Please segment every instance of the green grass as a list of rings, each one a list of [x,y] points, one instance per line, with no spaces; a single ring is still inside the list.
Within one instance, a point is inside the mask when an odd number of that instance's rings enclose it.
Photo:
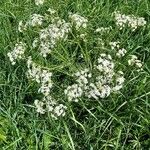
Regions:
[[[149,0],[91,0],[47,0],[43,7],[38,7],[30,0],[1,0],[0,3],[0,149],[5,150],[81,150],[129,150],[133,149],[138,150],[148,150],[150,146],[150,4]],[[82,46],[80,41],[75,38],[66,44],[60,43],[56,49],[52,53],[51,57],[44,60],[29,50],[27,54],[31,53],[39,64],[41,63],[54,72],[55,88],[52,94],[67,105],[68,109],[66,116],[57,120],[53,120],[49,115],[38,115],[33,106],[34,101],[38,96],[36,87],[33,83],[29,83],[25,75],[26,67],[24,61],[19,62],[14,66],[12,66],[6,54],[11,50],[18,39],[22,39],[31,44],[32,32],[25,36],[25,37],[17,31],[18,23],[21,20],[25,20],[33,13],[42,13],[49,7],[56,9],[61,17],[67,19],[68,12],[78,13],[88,18],[89,22],[89,26],[87,30],[87,37],[88,43]],[[109,41],[115,41],[119,40],[123,46],[128,50],[128,54],[136,54],[141,61],[144,62],[144,70],[138,73],[132,68],[128,68],[126,64],[126,56],[122,61],[121,67],[125,73],[126,82],[119,94],[114,94],[105,99],[93,100],[81,99],[79,103],[68,103],[63,93],[62,84],[62,80],[67,86],[72,78],[69,75],[82,66],[86,66],[90,67],[95,62],[97,57],[103,50],[97,41],[97,38],[102,38],[108,44]],[[116,9],[126,14],[133,14],[137,16],[141,16],[145,18],[147,22],[146,28],[138,29],[135,33],[128,30],[119,31],[116,27],[112,16],[111,15]],[[111,25],[114,28],[109,35],[97,36],[92,32],[98,27],[102,26],[107,27]],[[82,53],[84,56],[84,60],[82,64],[77,56]]]

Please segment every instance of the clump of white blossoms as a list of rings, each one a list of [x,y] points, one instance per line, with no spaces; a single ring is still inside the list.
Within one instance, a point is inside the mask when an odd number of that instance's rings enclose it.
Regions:
[[[142,69],[143,64],[142,63],[140,59],[139,61],[136,55],[132,55],[129,57],[132,57],[128,60],[128,64],[131,66],[135,66],[140,69]]]
[[[137,17],[133,15],[128,15],[122,14],[118,11],[114,12],[114,13],[117,27],[118,25],[120,30],[124,28],[126,26],[130,27],[132,30],[133,31],[139,27],[141,26],[145,26],[146,24],[146,20],[142,17]]]
[[[77,77],[77,80],[76,80],[81,87],[86,86],[88,83],[88,79],[92,77],[92,74],[88,71],[90,70],[86,68],[86,69],[79,71],[74,74],[75,77]]]
[[[74,14],[70,13],[69,17],[74,25],[76,26],[74,27],[78,30],[81,28],[86,28],[87,26],[88,20],[87,19],[83,17],[78,14]]]
[[[51,117],[55,119],[56,119],[61,116],[65,116],[65,110],[68,108],[62,104],[58,104],[55,99],[54,101],[50,95],[51,93],[52,83],[51,76],[52,78],[52,73],[47,70],[40,68],[42,67],[38,65],[32,61],[31,57],[29,57],[27,61],[27,66],[28,68],[27,73],[27,77],[31,80],[36,81],[40,86],[38,92],[43,94],[44,96],[42,100],[37,100],[37,98],[34,102],[36,109],[37,112],[41,114],[45,114],[47,112],[51,113]]]
[[[120,48],[116,54],[116,56],[120,58],[124,56],[125,56],[125,55],[127,52],[127,50],[123,48],[121,50]]]
[[[106,53],[100,54],[96,61],[93,62],[93,65],[88,68],[80,69],[72,75],[74,82],[66,87],[64,82],[63,84],[64,88],[64,93],[68,101],[74,102],[78,102],[81,98],[92,99],[96,100],[109,97],[113,93],[118,93],[123,87],[125,81],[124,74],[120,69],[121,65],[116,61],[121,61],[121,59],[114,60],[112,56],[108,54],[108,50],[106,55]],[[72,36],[69,36],[69,33],[72,33],[74,26],[77,32],[77,38],[82,39],[82,41],[87,41],[89,34],[85,32],[88,23],[88,19],[76,13],[69,13],[69,22],[59,18],[58,13],[53,9],[49,8],[44,15],[34,13],[30,17],[26,22],[22,21],[19,22],[18,30],[21,32],[27,31],[28,27],[33,27],[34,29],[33,39],[31,39],[32,43],[33,44],[28,47],[32,47],[33,50],[37,50],[41,56],[45,58],[49,54],[59,46],[59,43],[64,42],[68,39],[68,41],[71,41]],[[34,62],[31,57],[28,57],[26,65],[27,65],[27,78],[36,82],[39,88],[37,92],[44,97],[40,100],[35,100],[34,104],[37,112],[41,114],[50,113],[51,117],[55,119],[65,116],[66,111],[67,107],[64,105],[58,102],[58,99],[53,99],[52,95],[54,94],[52,89],[54,85],[52,79],[52,73],[47,68],[40,65]],[[126,26],[127,26],[134,30],[139,26],[145,26],[146,22],[143,18],[139,18],[132,15],[127,16],[119,12],[115,12],[116,23],[119,27],[121,29]],[[24,55],[26,47],[26,43],[21,42],[16,44],[14,50],[8,53],[8,57],[13,65],[15,64],[17,59],[21,59]],[[121,58],[127,54],[127,50],[121,46],[120,42],[109,42],[109,49],[116,54],[117,57]],[[127,63],[131,66],[135,66],[141,69],[143,64],[135,55],[131,55]],[[101,27],[96,29],[96,33],[104,34],[109,32],[112,28],[111,26],[109,27]],[[107,44],[104,40],[99,37],[97,40],[98,45],[106,51],[105,47]],[[36,5],[42,5],[44,2],[44,0],[35,0]],[[83,59],[83,55],[80,52],[79,57]],[[73,48],[72,44],[65,47]],[[69,44],[73,42],[65,42]]]
[[[120,88],[121,90],[125,81],[125,79],[123,75],[125,74],[121,71],[118,71],[118,72],[115,77],[115,85],[112,89],[112,91],[116,92],[120,90]]]
[[[83,93],[83,89],[77,84],[73,84],[73,85],[66,87],[68,88],[64,90],[64,92],[68,99],[68,101],[71,101],[78,102],[80,97],[81,97]]]
[[[80,71],[79,71],[72,76],[77,76],[76,82],[78,83],[67,87],[67,88],[65,91],[65,93],[69,101],[73,101],[78,102],[79,98],[80,98],[83,96],[90,98],[96,99],[96,100],[100,98],[105,98],[107,97],[113,92],[119,91],[123,86],[123,84],[125,80],[123,76],[123,72],[120,71],[116,73],[115,72],[114,67],[115,69],[115,65],[113,61],[111,56],[104,53],[99,56],[97,65],[95,65],[93,73],[88,69],[84,69]]]
[[[56,13],[56,10],[55,10],[51,8],[50,8],[47,10],[51,15]]]
[[[23,31],[27,30],[28,23],[23,23],[23,21],[20,21],[18,26],[18,30],[19,32],[23,32]]]
[[[51,76],[52,78],[52,73],[47,70],[40,68],[42,67],[38,65],[32,61],[31,57],[29,57],[27,61],[27,65],[28,69],[27,73],[27,77],[32,80],[35,81],[40,84],[40,88],[39,88],[38,92],[41,93],[46,96],[49,95],[50,92],[52,87],[52,83]]]
[[[38,6],[39,5],[43,5],[43,4],[45,0],[35,0],[35,4]]]
[[[103,98],[108,97],[111,93],[115,91],[119,91],[123,86],[123,84],[125,80],[123,76],[123,72],[121,71],[120,71],[116,73],[115,70],[115,64],[111,56],[106,54],[101,54],[99,58],[98,59],[98,65],[97,63],[96,68],[100,71],[100,75],[96,77],[96,82],[91,84],[90,87],[92,87],[92,91],[91,89],[90,92],[89,97],[94,97],[92,98],[98,99],[98,97]],[[115,88],[116,90],[113,89]]]
[[[44,102],[37,100],[34,101],[34,102],[36,109],[37,112],[41,114],[45,114],[44,103]]]
[[[32,15],[28,22],[28,25],[35,27],[36,26],[41,26],[43,22],[44,18],[42,15],[38,14],[32,14]]]
[[[14,65],[16,64],[16,60],[22,59],[24,56],[24,55],[26,48],[26,44],[22,42],[18,42],[20,43],[16,43],[14,48],[13,51],[7,53],[7,55],[9,58],[13,66]]]
[[[23,23],[23,21],[20,21],[18,25],[18,31],[22,33],[22,32],[26,31],[29,26],[35,27],[36,26],[41,26],[43,22],[44,18],[45,17],[39,14],[32,14],[29,20],[27,21],[25,22],[27,23]]]
[[[116,48],[119,49],[120,47],[120,42],[118,41],[116,42],[110,42],[109,45],[110,45],[112,50],[115,50]]]
[[[88,90],[89,91],[85,94],[89,97],[87,98],[93,98],[95,99],[108,97],[111,93],[111,86],[114,74],[115,74],[114,69],[114,64],[112,60],[112,57],[111,56],[104,53],[103,54],[102,53],[98,59],[98,63],[95,67],[98,71],[100,75],[97,76],[95,80],[95,83],[90,83]]]
[[[46,28],[41,30],[39,34],[40,42],[40,47],[39,45],[40,50],[40,54],[44,57],[46,57],[51,51],[55,46],[59,40],[66,40],[69,32],[70,32],[71,28],[70,27],[70,23],[66,23],[65,21],[58,18],[53,24],[51,24]]]
[[[62,104],[58,104],[55,100],[53,100],[51,96],[47,96],[45,97],[41,100],[35,100],[34,102],[36,109],[37,112],[41,114],[45,114],[46,112],[51,114],[51,117],[55,119],[58,119],[58,117],[63,117],[65,116],[67,107]]]
[[[88,88],[87,85],[89,83],[88,79],[90,79],[92,75],[91,74],[90,72],[89,74],[89,69],[86,68],[86,69],[79,71],[72,75],[76,77],[76,80],[77,84],[73,84],[73,85],[67,87],[67,90],[66,88],[64,92],[65,94],[66,95],[67,95],[69,101],[73,101],[78,102],[80,97],[84,94],[83,91]]]
[[[124,48],[120,48],[120,42],[116,41],[118,42],[110,42],[109,45],[110,45],[112,50],[116,50],[117,51],[116,56],[119,58],[123,57],[123,55],[124,57],[127,52],[128,51]]]
[[[98,65],[96,67],[99,71],[105,74],[111,74],[114,75],[112,74],[114,71],[114,64],[112,60],[112,57],[110,55],[106,55],[104,52],[103,55],[102,53],[98,59]]]
[[[88,93],[86,93],[88,98],[93,98],[97,100],[99,98],[105,98],[109,96],[111,92],[111,89],[109,85],[101,85],[101,83],[99,82],[94,83],[96,84],[92,83],[90,84]]]

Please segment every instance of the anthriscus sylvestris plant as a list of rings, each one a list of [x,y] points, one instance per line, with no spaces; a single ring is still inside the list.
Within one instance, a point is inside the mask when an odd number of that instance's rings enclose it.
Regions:
[[[119,94],[120,90],[122,90],[126,81],[125,76],[125,72],[124,68],[120,65],[122,62],[122,58],[126,57],[126,63],[127,67],[135,67],[137,71],[142,71],[143,66],[143,62],[134,54],[128,54],[128,49],[122,46],[122,43],[119,41],[105,41],[104,39],[100,39],[103,48],[107,49],[107,51],[104,50],[99,53],[97,57],[91,65],[87,64],[86,65],[86,61],[81,65],[75,61],[76,67],[70,71],[72,69],[67,69],[68,71],[64,77],[65,78],[62,82],[61,90],[63,91],[63,101],[61,98],[55,97],[54,90],[52,90],[56,88],[56,79],[55,77],[58,71],[56,66],[52,69],[47,65],[42,65],[37,59],[35,62],[35,57],[43,60],[49,63],[53,64],[52,60],[60,43],[64,44],[69,49],[64,49],[68,55],[70,53],[69,48],[74,49],[70,41],[72,41],[76,38],[83,43],[79,47],[79,55],[73,52],[71,55],[76,55],[77,60],[82,58],[84,62],[85,57],[84,48],[84,44],[89,42],[86,36],[109,34],[113,30],[113,26],[105,27],[98,27],[95,29],[91,29],[90,20],[85,16],[78,13],[68,12],[67,19],[63,19],[58,15],[57,11],[50,7],[44,14],[40,14],[34,13],[26,20],[21,20],[18,24],[18,30],[22,36],[26,33],[27,35],[29,31],[35,33],[31,40],[31,45],[26,41],[22,37],[21,40],[15,44],[13,49],[7,54],[10,61],[12,65],[23,62],[20,60],[24,60],[27,67],[26,77],[27,77],[29,83],[31,82],[35,82],[39,88],[37,90],[37,94],[41,95],[43,99],[34,99],[34,105],[37,113],[43,114],[50,113],[52,118],[57,119],[65,116],[67,109],[67,105],[74,102],[78,103],[83,98],[92,101],[91,103],[107,98],[112,94]],[[146,26],[146,22],[144,18],[136,17],[132,15],[127,15],[121,14],[118,10],[113,14],[114,18],[114,25],[118,26],[120,30],[127,27],[131,28],[133,32],[140,27]],[[43,5],[44,1],[45,0],[35,0],[36,6]],[[62,75],[65,67],[61,65]],[[39,56],[31,56],[35,52]],[[89,49],[93,55],[94,50]],[[93,31],[93,33],[87,31],[89,30]],[[65,80],[69,80],[66,84]],[[59,56],[63,58],[63,56]]]

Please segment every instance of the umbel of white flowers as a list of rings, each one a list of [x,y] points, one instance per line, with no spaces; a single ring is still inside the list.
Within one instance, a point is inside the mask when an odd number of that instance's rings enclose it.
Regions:
[[[39,5],[43,5],[43,4],[45,0],[35,0],[35,4],[38,6]]]
[[[140,59],[139,61],[136,55],[130,55],[130,59],[128,60],[128,64],[131,66],[136,66],[137,68],[142,69],[143,64],[142,63]]]
[[[70,26],[70,24],[65,22],[66,21],[62,20],[60,18],[56,20],[54,20],[54,23],[49,25],[47,28],[41,30],[39,34],[40,44],[40,54],[44,57],[46,57],[51,51],[55,46],[60,39],[61,41],[61,39],[65,41],[67,38],[67,36],[71,29]]]
[[[111,47],[111,49],[116,51],[116,56],[119,58],[123,57],[123,55],[124,57],[127,52],[128,51],[124,48],[121,48],[120,46],[120,42],[116,41],[118,42],[110,42],[109,44]]]
[[[81,28],[86,28],[87,26],[88,20],[87,19],[83,17],[78,14],[74,14],[70,13],[69,17],[74,25],[76,26],[74,27],[78,30]]]
[[[116,24],[119,28],[120,30],[124,28],[126,26],[130,27],[132,30],[133,31],[137,29],[137,28],[141,26],[145,26],[146,24],[146,22],[144,18],[142,17],[137,17],[133,15],[127,15],[123,14],[118,11],[114,12],[116,23]]]
[[[40,66],[33,62],[31,57],[29,57],[27,61],[27,66],[28,68],[27,73],[27,77],[32,80],[38,82],[36,83],[40,84],[40,88],[39,88],[38,92],[41,93],[46,96],[49,95],[50,91],[52,87],[52,83],[51,76],[52,78],[52,73],[47,70],[41,68]]]
[[[34,102],[36,109],[37,112],[41,114],[50,113],[51,117],[55,119],[59,119],[57,118],[61,116],[64,117],[66,112],[65,112],[67,108],[67,107],[62,104],[58,104],[55,100],[54,101],[50,95],[43,98],[43,99],[39,101],[40,100],[35,100]]]
[[[54,17],[51,21],[52,23],[47,26],[49,27],[43,28],[42,28],[42,25],[44,20],[46,19],[45,16],[43,16],[39,14],[32,14],[28,21],[25,23],[22,22],[24,21],[20,21],[19,24],[18,28],[19,32],[23,32],[27,30],[28,27],[41,27],[42,29],[39,31],[39,37],[36,37],[33,41],[33,48],[37,48],[40,50],[40,54],[44,57],[46,57],[50,52],[51,54],[52,49],[54,49],[58,42],[58,41],[63,40],[64,42],[67,38],[72,26],[75,25],[75,27],[77,30],[88,27],[87,26],[87,24],[88,20],[85,18],[77,14],[69,14],[69,19],[70,17],[71,21],[72,22],[68,23],[64,20],[59,18],[59,17],[54,16]],[[50,8],[47,10],[51,15],[55,14],[56,11]],[[80,37],[83,39],[85,39],[85,34],[81,34]]]
[[[24,55],[26,48],[26,44],[22,42],[18,42],[20,43],[16,43],[14,48],[13,51],[7,53],[7,55],[9,58],[13,66],[14,65],[16,64],[16,60],[22,59],[24,56]]]
[[[125,80],[123,76],[123,72],[121,71],[115,73],[114,68],[114,64],[110,55],[103,54],[102,53],[98,59],[98,63],[95,67],[94,70],[96,69],[98,73],[96,74],[99,74],[95,77],[92,74],[89,69],[86,68],[86,69],[79,71],[73,75],[73,76],[77,77],[76,82],[78,83],[68,86],[64,91],[69,101],[73,101],[78,102],[81,97],[83,96],[94,99],[104,98],[108,97],[111,93],[112,92],[116,92],[120,90],[123,86],[123,84]],[[115,77],[115,81],[114,83],[114,79]],[[93,80],[90,79],[94,78]]]

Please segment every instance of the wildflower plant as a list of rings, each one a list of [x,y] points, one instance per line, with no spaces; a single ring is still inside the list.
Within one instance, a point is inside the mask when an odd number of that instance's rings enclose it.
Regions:
[[[5,18],[0,21],[2,29],[0,33],[0,44],[2,52],[0,56],[0,97],[1,101],[0,108],[0,114],[8,119],[8,124],[12,127],[3,132],[2,126],[3,120],[0,115],[0,140],[3,140],[2,149],[67,149],[93,149],[97,150],[102,149],[149,149],[144,145],[149,145],[148,135],[149,129],[149,79],[149,28],[148,1],[142,1],[134,2],[129,0],[123,1],[88,1],[84,0],[80,1],[44,0],[23,0],[12,2],[0,3],[0,8],[3,7],[0,18]],[[9,144],[7,147],[3,145]]]
[[[84,63],[86,67],[82,67],[78,68],[78,71],[74,71],[71,76],[74,78],[73,84],[66,85],[65,83],[62,83],[64,91],[64,97],[67,104],[67,101],[79,102],[82,98],[99,100],[109,97],[112,93],[117,93],[123,88],[125,80],[124,73],[122,70],[124,68],[119,68],[120,70],[115,69],[119,67],[116,61],[122,61],[117,59],[125,56],[128,50],[120,46],[121,43],[119,41],[115,42],[110,42],[107,48],[111,50],[104,53],[99,53],[96,61],[90,67],[88,64]],[[89,41],[82,39],[86,39],[86,35],[89,34],[86,30],[81,31],[82,29],[86,29],[90,21],[85,17],[77,13],[68,12],[68,21],[63,19],[59,17],[57,11],[52,8],[49,8],[44,15],[40,14],[33,13],[26,22],[21,20],[18,25],[18,31],[22,33],[28,33],[27,31],[31,28],[36,32],[36,36],[32,39],[33,43],[29,47],[36,51],[42,59],[49,61],[48,58],[55,49],[57,49],[57,45],[61,42],[69,45],[67,47],[71,46],[68,41],[72,40],[74,32],[73,28],[74,26],[76,31],[77,37],[75,38],[80,38],[85,44]],[[55,97],[52,97],[53,93],[53,89],[55,85],[55,81],[53,79],[53,72],[47,67],[41,65],[33,61],[32,56],[27,56],[26,58],[27,72],[26,74],[29,81],[35,81],[40,86],[37,92],[43,95],[43,99],[41,101],[36,99],[34,103],[38,113],[45,114],[46,112],[50,112],[52,117],[56,119],[61,116],[65,116],[67,107],[62,104],[58,104],[57,100],[55,100]],[[115,17],[116,24],[121,30],[126,24],[134,30],[139,26],[146,26],[146,21],[142,18],[138,18],[131,15],[128,16],[122,15],[119,11],[114,13]],[[7,54],[13,66],[16,64],[16,60],[19,60],[25,57],[24,53],[27,47],[24,41],[16,44],[14,49]],[[142,67],[142,63],[135,55],[131,55],[128,61],[128,66],[135,66],[141,69]],[[93,34],[108,34],[113,30],[112,26],[108,27],[98,27]],[[82,53],[84,48],[80,44],[82,58],[84,62],[85,53]],[[36,1],[35,2],[36,5],[42,5],[45,1]],[[116,52],[115,56],[111,56],[111,51]],[[103,49],[107,43],[103,42]]]

